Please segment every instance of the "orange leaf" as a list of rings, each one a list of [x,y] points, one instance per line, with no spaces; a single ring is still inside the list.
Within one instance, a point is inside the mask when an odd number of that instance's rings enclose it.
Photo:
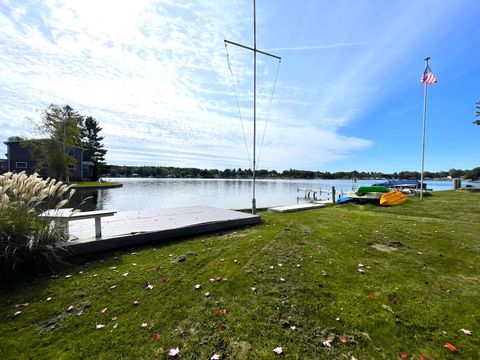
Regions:
[[[340,342],[345,343],[349,342],[348,341],[348,339],[346,338],[340,338]]]
[[[368,296],[372,299],[375,299],[376,297],[374,293],[372,293]]]
[[[409,358],[408,357],[408,353],[403,352],[401,353],[400,354],[400,358],[405,359]]]
[[[160,336],[158,333],[154,333],[152,337],[154,341],[155,341],[159,340]]]
[[[446,343],[444,346],[444,348],[451,350],[452,352],[456,352],[457,350],[457,348],[451,344],[450,343]]]

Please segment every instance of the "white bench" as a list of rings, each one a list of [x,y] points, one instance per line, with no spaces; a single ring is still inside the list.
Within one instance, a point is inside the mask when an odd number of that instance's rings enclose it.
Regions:
[[[46,219],[51,219],[59,224],[63,227],[66,238],[69,239],[69,221],[88,219],[95,218],[95,235],[96,239],[102,238],[101,225],[101,217],[112,216],[118,211],[114,210],[101,210],[81,212],[73,212],[73,208],[66,208],[64,209],[51,209],[44,212],[39,216]]]

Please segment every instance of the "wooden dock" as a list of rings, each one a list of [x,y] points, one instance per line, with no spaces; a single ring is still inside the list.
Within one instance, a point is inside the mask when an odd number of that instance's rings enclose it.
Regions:
[[[246,225],[258,224],[261,220],[259,216],[237,211],[201,206],[187,207],[155,210],[119,212],[112,216],[102,221],[102,236],[99,240],[95,238],[95,224],[94,219],[78,220],[70,224],[70,239],[66,245],[67,255],[78,255],[108,250],[128,246],[133,246],[151,242],[161,242],[170,239],[223,230]]]
[[[270,208],[270,210],[277,212],[291,212],[305,210],[318,208],[325,207],[327,203],[323,202],[318,202],[316,203],[299,204],[277,207]],[[327,202],[330,203],[330,201]]]

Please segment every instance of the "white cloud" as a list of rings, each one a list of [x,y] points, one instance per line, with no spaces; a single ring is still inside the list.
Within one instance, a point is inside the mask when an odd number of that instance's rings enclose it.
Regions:
[[[248,45],[251,40],[251,9],[241,2],[197,1],[100,1],[86,0],[70,1],[50,0],[42,3],[27,3],[6,2],[0,14],[0,101],[2,105],[0,116],[0,137],[29,133],[24,117],[40,118],[37,110],[46,108],[49,103],[63,104],[67,102],[82,113],[96,117],[102,127],[110,163],[117,163],[210,167],[249,167],[223,42],[225,38]],[[389,50],[384,62],[372,66],[379,49],[403,31],[404,18],[399,14],[400,19],[392,24],[391,30],[370,41],[336,41],[322,45],[278,47],[274,51],[338,50],[352,48],[361,53],[354,59],[346,59],[343,68],[333,59],[317,65],[310,71],[310,77],[295,77],[295,66],[308,66],[288,57],[281,66],[277,95],[274,100],[260,166],[279,169],[292,167],[316,169],[372,146],[372,141],[353,136],[342,136],[341,131],[374,101],[379,90],[376,82],[388,65],[414,41],[414,36],[398,41],[397,47]],[[248,51],[228,46],[240,107],[250,148],[252,139],[252,58]],[[259,63],[258,139],[260,143],[277,63],[260,56]],[[366,34],[366,39],[374,38],[372,34]]]

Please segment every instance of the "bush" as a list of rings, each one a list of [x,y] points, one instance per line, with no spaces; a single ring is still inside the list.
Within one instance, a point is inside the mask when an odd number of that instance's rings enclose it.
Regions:
[[[65,240],[63,230],[50,221],[42,219],[39,215],[48,208],[60,209],[68,202],[73,192],[70,187],[54,179],[48,179],[44,180],[36,174],[28,176],[23,172],[18,174],[8,173],[0,175],[0,263],[4,276],[16,270],[26,271],[51,269],[59,260],[55,252]]]

